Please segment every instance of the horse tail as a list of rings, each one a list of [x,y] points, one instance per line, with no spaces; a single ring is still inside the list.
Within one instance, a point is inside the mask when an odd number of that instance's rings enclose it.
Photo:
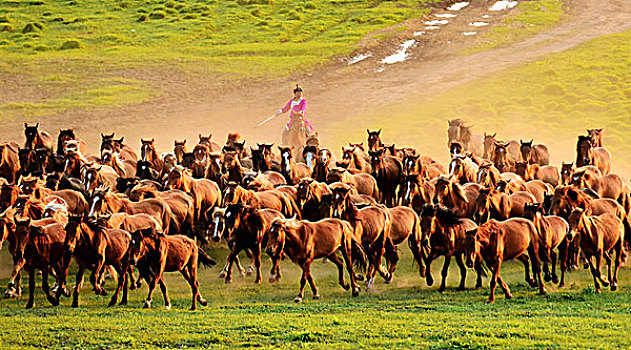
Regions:
[[[302,214],[300,210],[300,209],[295,201],[287,195],[285,195],[285,199],[288,204],[288,205],[297,217],[297,219],[301,220],[302,218],[301,216]]]
[[[198,251],[198,263],[200,263],[204,266],[207,267],[211,267],[216,265],[217,264],[215,260],[210,257],[201,247],[197,247]]]
[[[168,235],[172,224],[174,225],[178,225],[177,220],[175,220],[174,215],[171,210],[167,203],[160,199],[161,205],[162,203],[163,209],[161,215],[162,226],[163,228],[163,234]],[[179,232],[179,228],[176,232],[176,233]]]
[[[350,257],[353,265],[363,273],[366,273],[367,263],[367,257],[365,252],[361,244],[360,238],[356,237],[353,232],[355,228],[351,225],[346,223],[344,225],[344,231],[346,231],[346,234],[350,235]]]
[[[413,265],[415,261],[418,264],[421,277],[425,277],[425,271],[423,251],[422,238],[422,234],[420,226],[420,220],[417,215],[415,217],[412,231],[408,239],[408,245],[413,254],[414,259],[413,262]]]

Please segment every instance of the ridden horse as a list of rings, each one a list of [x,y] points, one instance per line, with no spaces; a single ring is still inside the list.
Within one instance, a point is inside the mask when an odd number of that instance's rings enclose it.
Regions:
[[[9,286],[15,286],[15,278],[19,278],[19,272],[22,267],[29,272],[29,297],[25,308],[30,310],[34,305],[35,275],[35,269],[42,271],[42,288],[49,302],[54,306],[58,306],[60,296],[65,289],[65,283],[67,272],[66,256],[63,246],[65,236],[64,227],[53,219],[48,219],[32,221],[28,218],[24,220],[16,219],[15,238],[15,265]],[[51,271],[55,273],[57,288],[54,296],[49,293],[48,276]]]
[[[470,126],[466,126],[464,121],[460,119],[448,120],[448,138],[447,147],[449,148],[453,142],[460,142],[464,147],[464,151],[469,151],[481,157],[484,153],[484,140],[482,136],[472,134]]]
[[[441,273],[442,282],[438,292],[444,292],[446,288],[446,280],[448,273],[451,257],[455,256],[460,272],[461,279],[457,290],[461,291],[465,289],[466,274],[467,273],[463,258],[464,252],[465,232],[478,226],[469,219],[459,217],[455,211],[439,205],[425,204],[422,209],[421,214],[422,246],[429,249],[429,253],[425,260],[426,266],[426,282],[428,286],[432,286],[434,282],[431,272],[431,263],[441,255],[445,257],[443,268]],[[477,257],[475,265],[477,276],[475,288],[480,288],[482,285],[482,277],[484,274],[481,263],[481,258]]]
[[[544,280],[559,283],[559,287],[565,287],[565,275],[567,268],[567,259],[569,246],[566,237],[569,231],[569,227],[567,221],[560,217],[552,215],[548,216],[543,216],[545,215],[542,203],[534,203],[525,205],[525,218],[532,221],[540,236],[543,244],[540,248],[540,254],[550,257],[552,267],[552,271],[550,274],[549,263],[545,262],[543,268]],[[556,265],[557,257],[559,262],[561,273],[560,282],[556,274]],[[558,256],[555,250],[558,249]]]
[[[6,179],[8,183],[13,183],[17,181],[17,175],[20,169],[20,160],[18,156],[18,148],[17,144],[11,143],[0,143],[0,178]]]
[[[393,156],[385,155],[385,148],[381,148],[373,151],[369,151],[369,155],[371,158],[372,175],[377,182],[377,185],[381,194],[381,198],[380,201],[389,207],[394,207],[396,204],[396,191],[402,179],[402,165],[400,160]]]
[[[385,281],[390,282],[393,277],[380,263],[384,255],[386,247],[392,243],[388,243],[392,224],[389,212],[384,206],[368,206],[359,210],[352,202],[350,198],[350,187],[338,187],[333,189],[329,202],[323,203],[325,216],[345,220],[351,223],[353,227],[355,237],[360,240],[363,247],[368,256],[369,265],[366,282],[367,287],[373,287],[375,276],[378,271]]]
[[[181,190],[175,189],[164,191],[159,191],[151,186],[139,184],[129,192],[129,199],[135,202],[153,198],[163,200],[169,207],[172,214],[171,227],[167,230],[171,234],[182,234],[193,238],[196,233],[194,225],[195,208],[194,199]],[[133,232],[136,230],[127,230]]]
[[[476,175],[476,183],[477,183],[484,187],[488,187],[495,188],[498,184],[501,179],[501,176],[499,171],[492,163],[487,161],[482,164],[478,167],[478,171]]]
[[[533,140],[526,142],[520,139],[520,149],[523,161],[529,164],[538,164],[544,166],[549,164],[549,152],[547,146],[540,144],[533,144]]]
[[[59,129],[58,139],[56,153],[57,156],[63,156],[66,151],[68,141],[78,141],[77,147],[77,151],[83,154],[87,154],[87,146],[85,142],[77,138],[74,129],[70,128],[71,129]]]
[[[285,217],[291,217],[294,215],[300,216],[300,211],[297,205],[289,195],[282,191],[277,189],[258,192],[248,190],[243,188],[235,182],[228,182],[222,194],[223,201],[221,202],[221,206],[225,207],[229,204],[241,204],[263,209],[263,208],[279,210]]]
[[[174,148],[173,153],[175,154],[178,166],[179,165],[183,164],[182,163],[184,153],[186,153],[187,152],[186,147],[186,140],[180,141],[174,140]]]
[[[284,218],[281,212],[271,209],[259,209],[239,204],[229,204],[224,214],[224,231],[228,238],[227,240],[231,243],[231,249],[227,258],[227,267],[225,279],[225,283],[232,283],[232,266],[237,256],[241,250],[250,250],[256,270],[256,278],[254,283],[260,284],[262,282],[261,273],[261,248],[267,244],[268,238],[266,234],[270,230],[272,221],[277,218]],[[275,274],[273,270],[269,274]]]
[[[611,154],[605,147],[593,147],[589,136],[578,136],[578,137],[576,149],[577,154],[576,161],[576,166],[581,167],[587,165],[592,165],[598,168],[604,176],[610,172],[611,164]]]
[[[337,182],[341,182],[352,186],[359,194],[363,194],[371,196],[379,201],[380,196],[380,192],[375,179],[372,175],[364,173],[351,174],[348,170],[338,167],[331,169],[327,175],[326,182],[328,185]]]
[[[310,178],[302,178],[297,186],[297,204],[301,211],[302,220],[317,221],[323,218],[321,210],[322,200],[323,195],[332,193],[329,187],[326,183],[316,181]]]
[[[348,169],[354,169],[366,173],[371,173],[372,171],[370,164],[370,158],[367,153],[364,151],[360,143],[360,146],[355,145],[347,147],[342,147],[342,161],[346,161],[349,162]]]
[[[380,138],[380,134],[382,130],[383,129],[380,129],[376,131],[371,131],[368,129],[366,130],[368,135],[367,142],[369,152],[371,151],[375,151],[384,147],[384,145],[381,140]]]
[[[464,247],[466,259],[466,264],[469,268],[473,268],[475,259],[481,255],[492,274],[490,284],[490,295],[487,303],[493,303],[495,299],[495,291],[498,281],[504,292],[507,299],[512,298],[510,290],[500,275],[500,268],[503,261],[517,259],[524,263],[526,280],[533,287],[538,284],[540,296],[546,294],[545,288],[541,273],[539,254],[540,239],[534,224],[526,219],[518,218],[514,218],[501,222],[492,220],[476,228],[466,231]],[[531,279],[528,263],[530,259],[535,280]]]
[[[81,171],[81,179],[85,188],[86,193],[89,194],[93,192],[96,187],[105,186],[115,188],[118,176],[116,172],[112,167],[105,165],[93,165],[85,164]]]
[[[601,128],[599,129],[587,129],[588,135],[590,137],[592,146],[595,147],[603,147],[602,136],[603,129]]]
[[[166,182],[165,189],[177,189],[189,194],[193,197],[195,212],[195,221],[199,220],[208,210],[220,204],[222,200],[221,192],[218,185],[213,181],[206,179],[195,179],[191,177],[190,171],[179,166],[177,166],[170,171]]]
[[[82,221],[82,216],[72,216],[65,228],[66,232],[64,244],[65,251],[75,257],[78,267],[73,295],[72,307],[78,307],[80,291],[83,283],[83,276],[86,268],[92,270],[90,281],[94,287],[96,295],[107,295],[106,291],[101,287],[99,281],[104,266],[113,266],[118,275],[118,286],[115,293],[110,302],[110,306],[115,305],[122,287],[124,286],[121,304],[125,305],[127,301],[127,283],[125,277],[127,270],[125,259],[131,240],[130,234],[126,230],[106,228],[106,219],[91,220],[86,223]],[[67,261],[68,266],[71,261]]]
[[[475,200],[476,200],[482,187],[478,184],[470,183],[462,186],[443,175],[436,180],[434,195],[432,201],[435,204],[441,204],[449,208],[454,208],[460,217],[472,218],[476,208]]]
[[[289,185],[296,185],[303,178],[311,176],[311,171],[307,165],[303,163],[294,163],[292,149],[293,151],[294,147],[284,147],[278,146],[281,156],[281,173]]]
[[[24,132],[26,140],[23,148],[30,149],[35,149],[40,147],[44,147],[48,149],[52,154],[53,148],[53,140],[52,136],[48,133],[44,131],[39,132],[39,122],[34,126],[30,126],[26,123],[23,124],[25,128]]]
[[[305,285],[308,280],[312,290],[314,299],[319,299],[320,295],[313,279],[310,268],[314,259],[326,257],[338,267],[339,277],[339,283],[345,290],[349,290],[349,285],[345,283],[344,278],[343,264],[336,253],[340,249],[350,278],[353,296],[359,296],[360,289],[356,282],[353,270],[353,263],[363,267],[364,259],[364,252],[358,238],[354,236],[353,229],[349,223],[338,219],[325,219],[314,223],[292,219],[277,218],[272,221],[268,234],[268,241],[265,250],[272,259],[273,265],[272,270],[277,269],[283,253],[302,269],[299,295],[293,300],[298,303],[303,302]]]
[[[571,242],[578,238],[578,243],[589,265],[594,281],[596,293],[601,293],[600,283],[605,287],[610,286],[611,291],[617,290],[617,277],[620,264],[624,238],[624,225],[614,214],[603,214],[598,216],[588,215],[583,209],[577,208],[571,212],[569,219],[569,232],[566,238]],[[608,265],[608,283],[603,278],[601,272],[601,264],[603,257]],[[613,263],[613,274],[612,271],[612,261]],[[594,257],[595,263],[592,260]]]
[[[518,160],[515,164],[515,173],[523,178],[524,181],[540,180],[553,186],[557,186],[559,183],[559,171],[557,167],[546,165],[547,166],[542,166],[538,164],[530,164],[524,161],[524,162]]]
[[[462,185],[469,183],[476,183],[476,176],[478,172],[479,166],[470,159],[464,155],[456,155],[451,158],[449,169],[449,176],[450,180],[455,181]]]
[[[97,218],[100,215],[104,215],[108,211],[111,213],[117,213],[122,212],[130,214],[136,214],[145,213],[155,217],[162,227],[166,235],[170,226],[173,214],[172,214],[168,205],[163,200],[150,198],[137,202],[132,201],[120,194],[116,193],[110,192],[108,188],[99,188],[94,191],[89,201],[90,207],[87,216],[91,219]]]
[[[164,162],[158,153],[155,146],[155,141],[153,137],[151,140],[147,140],[141,139],[141,160],[151,163],[151,168],[155,170],[159,173],[162,173],[164,166]]]
[[[283,129],[282,136],[282,144],[288,146],[293,147],[297,154],[301,155],[308,136],[310,135],[309,128],[306,127],[303,116],[296,115],[293,119],[293,121],[289,129]]]
[[[312,176],[314,180],[321,182],[326,182],[326,178],[329,170],[331,166],[331,163],[333,159],[333,155],[329,149],[324,148],[319,150],[317,155],[313,169]]]
[[[163,276],[164,272],[180,272],[192,288],[192,304],[190,310],[196,310],[198,301],[201,305],[206,306],[207,302],[199,292],[199,285],[197,275],[199,262],[208,267],[216,265],[215,261],[202,250],[193,239],[182,235],[165,236],[150,230],[143,230],[132,233],[131,247],[128,252],[128,261],[139,269],[141,276],[147,281],[149,289],[143,308],[151,308],[152,296],[156,286],[159,282],[165,301],[165,308],[170,310],[171,306]]]

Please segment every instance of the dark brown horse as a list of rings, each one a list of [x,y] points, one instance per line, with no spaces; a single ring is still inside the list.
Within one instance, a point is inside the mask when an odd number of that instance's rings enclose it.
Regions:
[[[601,293],[600,283],[605,287],[609,286],[612,291],[617,290],[617,277],[620,264],[624,237],[624,225],[614,214],[603,214],[599,216],[588,216],[583,209],[577,208],[571,212],[569,219],[569,232],[567,238],[570,242],[578,238],[578,243],[587,260],[594,279],[595,289],[596,293]],[[608,265],[608,278],[606,282],[601,273],[601,264],[603,257]],[[595,262],[591,259],[594,258]]]
[[[316,181],[310,178],[303,178],[297,186],[297,204],[301,211],[302,220],[317,221],[323,218],[321,208],[323,195],[332,193],[328,186],[324,183]]]
[[[353,270],[353,262],[363,266],[364,253],[360,241],[354,234],[353,229],[349,223],[336,219],[327,219],[314,223],[289,219],[277,218],[272,221],[269,231],[266,251],[272,258],[274,268],[278,266],[283,253],[303,270],[300,285],[300,291],[294,301],[298,303],[304,299],[304,291],[307,280],[310,285],[315,299],[319,299],[320,295],[312,277],[310,268],[314,259],[326,257],[338,267],[339,277],[339,283],[345,290],[349,290],[349,286],[344,280],[343,264],[335,252],[341,251],[350,279],[353,296],[358,296],[360,290],[356,282]]]
[[[368,150],[371,151],[375,151],[384,147],[384,146],[380,138],[380,135],[382,130],[380,129],[376,131],[371,131],[367,129],[368,139],[367,138]]]
[[[181,165],[182,163],[184,153],[186,153],[187,152],[186,147],[186,140],[184,139],[185,140],[181,141],[174,140],[174,148],[173,153],[175,154],[177,161],[178,165]]]
[[[559,287],[565,287],[565,274],[568,267],[567,262],[568,250],[569,246],[566,237],[569,231],[569,227],[567,221],[560,217],[552,215],[548,216],[544,216],[544,210],[541,203],[534,203],[525,205],[525,218],[531,220],[538,231],[541,239],[540,256],[549,256],[552,267],[552,271],[550,272],[548,261],[544,261],[543,272],[545,281],[551,281],[554,283],[559,283]],[[560,282],[556,274],[556,263],[558,259],[561,272]],[[558,256],[555,250],[558,249]]]
[[[526,142],[520,140],[520,149],[522,157],[522,160],[530,164],[538,164],[544,166],[549,164],[549,152],[547,146],[540,144],[533,144],[533,140]]]
[[[479,195],[475,202],[477,207],[475,212],[473,218],[477,224],[482,224],[487,222],[492,219],[500,220],[501,221],[506,220],[510,217],[511,205],[508,195],[493,188],[483,188],[479,190]]]
[[[398,185],[401,183],[402,177],[402,165],[400,160],[394,156],[386,155],[384,148],[368,152],[371,159],[372,176],[376,179],[381,196],[380,201],[390,208],[396,205],[396,193]]]
[[[429,251],[426,261],[426,281],[428,286],[432,286],[434,282],[431,272],[431,263],[440,256],[444,256],[445,260],[441,274],[442,276],[442,282],[438,292],[444,292],[446,288],[446,280],[451,259],[454,255],[461,274],[460,284],[457,290],[465,290],[466,268],[464,264],[463,256],[465,252],[464,247],[466,231],[477,227],[475,223],[468,219],[459,218],[455,211],[442,206],[428,204],[423,206],[421,214],[422,243]],[[484,274],[481,263],[481,258],[478,256],[475,263],[477,275],[476,288],[480,288],[482,284],[482,277]]]
[[[230,181],[234,181],[242,184],[243,180],[244,174],[246,170],[241,164],[239,154],[235,151],[229,151],[223,153],[222,173],[223,173],[222,180],[223,182]]]
[[[324,148],[319,150],[317,155],[313,169],[312,178],[319,182],[325,182],[333,159],[333,155],[329,149]]]
[[[25,128],[24,132],[26,140],[23,148],[30,149],[35,149],[40,147],[44,147],[48,149],[52,154],[53,150],[53,139],[51,135],[45,131],[39,131],[39,123],[33,126],[29,126],[27,123],[23,123]]]
[[[509,142],[495,142],[494,147],[494,152],[491,160],[495,166],[501,173],[508,172],[515,172],[515,163],[518,159],[509,152]]]
[[[303,178],[307,177],[311,177],[311,171],[307,165],[303,163],[298,163],[294,162],[293,157],[293,147],[284,147],[278,146],[281,156],[281,173],[289,185],[296,185]]]
[[[311,171],[313,172],[318,154],[319,151],[318,146],[305,146],[303,149],[302,153],[302,157],[304,160],[304,162],[310,170]]]
[[[533,223],[525,219],[519,218],[514,218],[501,222],[492,220],[476,228],[466,231],[464,248],[466,257],[466,266],[473,268],[476,257],[481,256],[492,273],[490,284],[490,295],[487,303],[493,303],[495,299],[495,291],[498,281],[508,299],[512,298],[509,288],[499,274],[502,262],[507,260],[518,259],[524,263],[526,279],[531,286],[539,285],[539,294],[547,294],[541,274],[539,254],[539,235]],[[531,280],[528,263],[530,259],[535,280]]]
[[[151,163],[151,168],[155,170],[160,174],[163,170],[164,166],[164,162],[157,151],[155,145],[155,139],[154,138],[147,140],[141,139],[141,160]]]
[[[581,136],[578,136],[578,138],[576,149],[577,154],[576,161],[576,166],[581,167],[587,165],[592,165],[597,167],[604,176],[610,172],[611,164],[611,154],[605,147],[593,147],[591,141],[591,136]]]
[[[5,178],[9,184],[17,182],[17,174],[21,167],[20,162],[18,155],[18,149],[17,144],[11,143],[0,143],[0,178]]]
[[[434,189],[435,181],[425,181],[418,175],[409,175],[405,176],[400,186],[398,196],[400,205],[409,206],[417,213],[420,213],[423,205],[426,204],[431,203],[434,195]]]
[[[151,308],[152,296],[156,286],[159,282],[165,301],[165,308],[170,309],[171,305],[163,277],[164,272],[180,272],[191,286],[192,292],[192,304],[190,310],[196,310],[198,302],[204,306],[208,305],[199,292],[199,285],[197,275],[199,262],[208,267],[216,265],[215,261],[206,254],[191,238],[181,235],[166,236],[152,231],[138,231],[132,234],[132,240],[128,254],[129,261],[138,268],[143,278],[147,281],[149,288],[148,296],[142,308]]]
[[[114,139],[114,134],[107,135],[101,134],[102,141],[101,144],[100,151],[109,150],[117,152],[120,154],[121,159],[131,160],[136,162],[138,161],[138,157],[131,147],[125,144],[124,143],[124,136],[119,139]]]
[[[77,141],[77,150],[82,154],[87,154],[87,146],[85,141],[78,139],[73,128],[68,129],[60,129],[58,136],[58,139],[56,152],[57,156],[63,156],[67,149],[67,141]]]

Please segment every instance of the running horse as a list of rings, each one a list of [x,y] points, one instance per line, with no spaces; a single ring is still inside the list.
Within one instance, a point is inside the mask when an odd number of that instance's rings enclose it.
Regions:
[[[591,136],[581,136],[578,136],[578,138],[576,149],[577,154],[576,161],[576,166],[581,167],[587,165],[592,165],[597,167],[603,175],[609,174],[611,166],[611,154],[606,148],[600,147],[593,147]]]
[[[44,131],[39,132],[39,122],[34,126],[30,126],[26,123],[24,123],[25,129],[24,133],[26,140],[23,148],[30,149],[35,149],[40,147],[44,147],[48,149],[52,154],[53,146],[53,140],[52,136],[48,133]]]
[[[484,138],[480,135],[476,135],[472,134],[470,126],[466,126],[464,121],[460,119],[448,120],[449,127],[448,128],[448,138],[447,147],[450,148],[453,142],[460,142],[464,146],[465,150],[479,156],[483,156],[484,152],[484,143],[483,145]]]

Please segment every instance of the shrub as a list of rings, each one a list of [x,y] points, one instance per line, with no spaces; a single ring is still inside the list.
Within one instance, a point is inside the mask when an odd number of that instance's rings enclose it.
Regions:
[[[143,14],[142,15],[141,14],[137,20],[137,22],[147,22],[149,19],[147,15]]]
[[[565,95],[567,91],[565,87],[562,85],[558,83],[549,83],[544,89],[544,94],[554,95],[557,96],[561,96]]]
[[[12,32],[14,31],[14,27],[11,24],[7,23],[0,23],[0,32]]]
[[[67,50],[74,49],[78,49],[82,47],[81,43],[77,40],[67,40],[61,45],[60,50]]]
[[[30,22],[26,24],[22,31],[22,33],[28,33],[35,32],[43,30],[43,26],[41,23],[37,22]]]
[[[150,19],[162,19],[166,18],[166,13],[163,11],[154,11],[156,12],[152,12],[149,16]]]

